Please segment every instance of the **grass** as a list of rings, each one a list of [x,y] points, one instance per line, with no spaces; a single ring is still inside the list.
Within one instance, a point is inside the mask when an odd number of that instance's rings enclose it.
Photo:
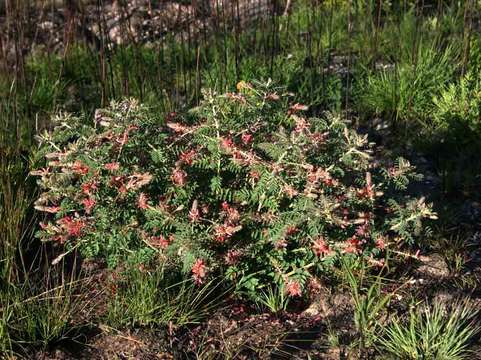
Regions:
[[[342,260],[342,270],[349,288],[354,306],[354,322],[358,334],[359,350],[361,354],[365,354],[376,342],[383,325],[381,320],[385,315],[387,307],[394,293],[384,292],[382,288],[383,280],[381,276],[373,276],[368,273],[369,270],[365,263],[357,264],[353,263],[347,258]],[[359,266],[359,270],[355,269]]]
[[[200,287],[189,279],[182,279],[161,268],[143,272],[134,268],[119,276],[123,277],[115,288],[112,301],[108,305],[106,320],[109,325],[117,328],[141,326],[173,326],[177,328],[199,323],[206,318],[215,309],[219,308],[227,295],[226,290],[221,288],[221,283],[210,282]]]
[[[414,132],[429,133],[432,127],[431,121],[435,106],[433,100],[454,77],[456,70],[456,59],[459,55],[459,51],[450,46],[443,49],[438,48],[434,45],[422,44],[417,51],[415,59],[404,59],[390,67],[381,71],[377,70],[368,74],[364,83],[359,85],[359,100],[360,112],[371,118],[380,117],[388,121],[402,139],[408,139]]]
[[[481,329],[471,321],[478,311],[465,303],[457,302],[450,305],[434,302],[432,307],[427,306],[422,310],[417,306],[411,309],[405,322],[396,317],[385,331],[385,336],[381,339],[381,343],[386,353],[397,359],[424,359],[428,360],[449,359],[458,360],[467,358],[470,354],[467,350],[469,342]]]
[[[274,314],[278,314],[284,311],[286,311],[290,301],[290,299],[287,295],[284,287],[271,287],[266,290],[262,290],[260,294],[257,299],[257,304],[260,309],[266,309]]]

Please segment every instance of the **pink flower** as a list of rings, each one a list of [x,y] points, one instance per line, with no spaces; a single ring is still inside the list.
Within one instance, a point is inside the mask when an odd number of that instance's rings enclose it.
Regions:
[[[172,181],[175,185],[180,186],[184,186],[186,182],[187,174],[186,172],[179,168],[175,168],[172,173],[171,178]]]
[[[301,287],[298,281],[289,281],[287,284],[286,289],[289,296],[294,297],[301,296],[302,294]]]
[[[90,214],[92,209],[95,205],[96,204],[96,200],[94,198],[90,198],[90,197],[83,200],[82,199],[82,203],[84,207],[87,214]]]
[[[223,210],[226,211],[230,208],[229,204],[225,201],[221,204]]]
[[[233,149],[234,145],[234,144],[231,138],[229,137],[225,138],[221,138],[220,144],[222,149],[227,152],[229,152]]]
[[[150,238],[150,242],[152,246],[161,248],[162,249],[166,249],[173,240],[173,236],[168,237],[170,238],[166,238],[162,235],[160,235],[156,237],[154,236]]]
[[[309,291],[312,293],[319,293],[322,288],[322,284],[320,282],[317,278],[313,277],[314,278],[310,278],[308,285]]]
[[[370,228],[369,223],[365,223],[362,225],[357,227],[356,230],[356,235],[360,237],[367,237],[370,233]]]
[[[321,168],[318,168],[320,169],[310,171],[308,174],[307,178],[309,182],[315,184],[319,182],[320,181],[325,185],[329,187],[336,186],[338,185],[338,181],[334,179],[328,171]]]
[[[297,103],[295,104],[290,106],[288,111],[288,115],[290,115],[296,113],[300,111],[304,111],[308,110],[308,106]]]
[[[191,208],[189,212],[189,218],[191,222],[197,222],[200,218],[200,212],[198,208],[198,205],[197,200],[194,200],[194,201]]]
[[[242,143],[247,146],[248,145],[252,142],[253,138],[253,135],[248,133],[243,133],[241,137]]]
[[[83,183],[81,186],[82,189],[82,193],[86,195],[90,195],[97,190],[97,185],[94,181],[90,181],[90,182]]]
[[[227,219],[226,219],[228,224],[233,224],[238,222],[240,218],[240,214],[239,214],[238,210],[233,207],[231,207],[228,203],[224,201],[222,204],[222,207],[223,211],[227,217]]]
[[[371,264],[377,267],[383,267],[385,264],[385,259],[383,259],[377,260],[371,257],[368,260],[370,264]]]
[[[287,239],[281,238],[283,239],[279,239],[274,245],[275,249],[278,250],[284,249],[286,248],[288,244],[286,240]]]
[[[227,265],[233,265],[237,264],[242,254],[242,253],[240,250],[232,249],[228,251],[224,258]]]
[[[54,214],[55,213],[59,212],[61,210],[60,206],[36,206],[35,209],[45,212]]]
[[[373,199],[375,195],[374,187],[372,183],[371,175],[368,171],[366,174],[366,185],[364,188],[360,189],[357,190],[357,194],[358,198],[360,198]]]
[[[190,150],[190,151],[180,153],[179,160],[182,164],[182,162],[188,165],[191,165],[196,155],[196,151],[194,150]]]
[[[311,135],[311,139],[314,143],[319,144],[324,143],[327,138],[329,133],[328,132],[322,133],[316,132]]]
[[[196,284],[202,284],[206,276],[206,272],[207,268],[206,267],[203,259],[197,259],[193,265],[191,270],[193,275],[194,281],[195,279]]]
[[[129,139],[129,135],[130,131],[138,129],[138,126],[134,125],[130,125],[123,133],[116,138],[116,142],[120,144],[122,147],[127,143]]]
[[[329,254],[331,251],[329,248],[329,246],[323,237],[318,237],[314,243],[312,247],[312,249],[315,255],[319,257]]]
[[[129,179],[128,183],[126,185],[126,189],[129,190],[131,189],[136,190],[146,185],[151,181],[153,177],[150,173],[146,172],[147,173],[135,173],[128,177]]]
[[[214,236],[217,241],[221,243],[225,242],[229,237],[229,236],[227,233],[226,226],[224,225],[219,225],[214,229],[215,233],[215,235]]]
[[[137,203],[138,208],[144,210],[149,208],[148,201],[149,200],[147,195],[141,192],[138,198]]]
[[[117,162],[112,162],[104,165],[104,168],[109,171],[113,172],[118,170],[120,167],[119,163]]]
[[[298,231],[298,229],[296,225],[289,225],[286,230],[286,236],[290,236],[296,234]]]
[[[82,231],[86,224],[85,223],[82,219],[73,219],[69,216],[66,216],[59,220],[58,219],[58,223],[66,230],[68,236],[75,237],[77,237],[81,235]]]
[[[384,250],[386,245],[385,240],[383,237],[379,237],[376,241],[376,248],[378,248],[380,250]]]
[[[344,250],[345,253],[348,253],[359,254],[361,251],[360,245],[361,247],[361,241],[355,236],[354,236],[347,241],[347,245]]]
[[[293,187],[289,185],[285,185],[284,187],[284,191],[289,198],[291,198],[295,197],[298,193]]]
[[[214,228],[215,234],[215,238],[217,241],[222,243],[233,236],[233,234],[241,229],[241,226],[237,226],[237,227],[226,224],[222,224]]]
[[[296,117],[295,121],[296,125],[294,132],[300,133],[304,131],[305,130],[309,129],[309,123],[303,118]]]
[[[178,134],[182,134],[186,133],[189,129],[188,127],[176,122],[171,122],[171,120],[167,119],[166,120],[166,126]],[[171,119],[173,119],[172,117]]]
[[[89,167],[79,160],[76,160],[72,166],[72,171],[76,174],[80,175],[84,175],[88,174],[89,170]]]

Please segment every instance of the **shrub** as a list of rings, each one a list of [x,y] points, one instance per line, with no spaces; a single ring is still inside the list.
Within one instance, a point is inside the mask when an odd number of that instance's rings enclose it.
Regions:
[[[481,133],[481,84],[476,73],[470,71],[457,83],[452,83],[443,90],[440,95],[434,98],[434,108],[433,112],[434,128],[438,135],[442,137],[441,142],[447,142],[451,145],[455,145],[459,148],[463,148],[468,145],[476,143]]]
[[[434,105],[432,117],[431,135],[428,142],[424,141],[423,144],[427,151],[435,155],[436,165],[443,177],[444,191],[451,191],[459,187],[464,191],[472,191],[478,187],[481,162],[478,155],[481,148],[479,140],[481,133],[481,83],[479,79],[477,66],[473,66],[462,78],[446,87],[433,100]],[[475,53],[480,51],[474,48]]]
[[[183,115],[169,114],[164,123],[132,100],[112,104],[110,108],[97,111],[93,125],[68,115],[59,116],[54,132],[44,135],[41,154],[48,159],[46,167],[35,171],[44,190],[35,206],[48,214],[37,235],[43,240],[66,245],[67,252],[78,247],[86,257],[105,257],[112,268],[122,262],[139,263],[157,261],[192,274],[197,284],[216,274],[226,275],[240,291],[255,296],[258,288],[282,283],[291,296],[301,295],[311,274],[333,265],[342,253],[377,258],[385,249],[414,241],[421,228],[421,218],[433,215],[423,200],[413,199],[406,202],[399,194],[414,175],[408,162],[402,159],[386,170],[373,161],[367,138],[349,130],[339,118],[331,116],[322,119],[302,117],[303,105],[289,103],[289,95],[270,84],[254,86],[241,81],[238,85],[239,92],[222,95],[206,92],[203,104]]]

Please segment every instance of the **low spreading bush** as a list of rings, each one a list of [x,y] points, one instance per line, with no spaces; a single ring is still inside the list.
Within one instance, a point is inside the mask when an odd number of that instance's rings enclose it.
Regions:
[[[37,235],[44,241],[53,241],[65,247],[65,254],[77,247],[87,257],[105,257],[111,267],[126,263],[138,264],[159,261],[164,265],[191,273],[197,283],[205,283],[210,276],[225,275],[236,287],[239,293],[255,295],[259,289],[277,284],[292,296],[302,295],[311,275],[329,268],[344,254],[364,257],[381,264],[383,252],[414,242],[422,229],[421,219],[435,216],[422,199],[407,199],[400,195],[414,174],[408,162],[401,159],[388,168],[383,168],[374,160],[366,137],[349,130],[339,118],[331,116],[309,119],[301,115],[306,108],[299,104],[289,104],[289,94],[271,85],[241,83],[236,93],[221,95],[206,91],[204,102],[184,115],[172,113],[165,119],[160,119],[133,100],[112,104],[110,108],[97,111],[93,123],[67,115],[58,116],[56,130],[43,136],[40,154],[47,159],[46,166],[34,172],[44,190],[35,207],[47,214]]]

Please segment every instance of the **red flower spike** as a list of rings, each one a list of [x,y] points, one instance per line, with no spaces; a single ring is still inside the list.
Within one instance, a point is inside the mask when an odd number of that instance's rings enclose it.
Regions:
[[[229,137],[225,138],[221,138],[220,141],[220,145],[223,150],[229,153],[234,149],[234,145],[233,140]]]
[[[184,163],[187,165],[192,165],[193,161],[194,160],[196,155],[196,151],[194,150],[189,150],[191,151],[183,152],[179,155],[179,163]]]
[[[200,212],[198,208],[198,204],[197,200],[194,200],[194,201],[191,208],[189,212],[189,218],[191,222],[197,222],[200,218]]]
[[[81,186],[82,190],[82,193],[85,195],[90,195],[96,191],[98,190],[97,185],[94,181],[90,181],[90,182],[83,183]]]
[[[157,247],[161,249],[165,249],[169,246],[173,239],[173,237],[166,238],[162,235],[160,235],[156,237],[154,236],[150,238],[150,242],[152,246]]]
[[[299,297],[303,294],[302,293],[301,287],[298,281],[289,281],[286,286],[286,290],[289,296],[294,297]]]
[[[90,214],[92,210],[96,203],[96,200],[93,198],[90,197],[83,200],[82,199],[82,203],[84,207],[87,214]]]
[[[312,249],[315,255],[319,257],[330,254],[332,252],[331,251],[328,244],[323,237],[318,237],[314,242]]]
[[[378,248],[380,250],[384,250],[386,246],[386,243],[384,238],[383,237],[379,237],[376,241],[376,248]]]
[[[62,209],[58,206],[44,206],[36,205],[35,208],[36,210],[45,212],[54,214],[60,211]]]
[[[296,225],[291,225],[287,227],[286,232],[286,236],[290,236],[296,234],[298,231],[298,229]]]
[[[274,245],[274,248],[277,250],[281,250],[286,248],[288,244],[286,240],[287,239],[281,238],[283,239],[279,239]]]
[[[186,182],[187,174],[186,172],[179,168],[175,168],[172,173],[171,178],[172,181],[175,185],[180,186],[184,186]]]
[[[240,250],[238,250],[232,249],[228,251],[224,258],[226,264],[229,265],[234,265],[238,263],[240,258],[242,254]]]
[[[250,145],[253,139],[253,135],[248,133],[243,133],[241,137],[242,143],[247,146]]]
[[[231,238],[234,234],[235,233],[241,229],[241,226],[237,226],[237,227],[226,224],[222,224],[224,225],[219,225],[214,228],[214,232],[215,232],[214,236],[217,241],[221,243],[225,242],[227,239]]]
[[[64,229],[65,229],[68,236],[73,237],[77,237],[81,235],[82,231],[85,226],[86,225],[84,221],[80,219],[73,219],[69,216],[67,216],[57,221]]]
[[[355,236],[354,236],[347,241],[347,245],[344,250],[345,253],[348,253],[359,254],[361,251],[360,245],[361,247],[361,241]]]
[[[149,208],[148,201],[149,200],[147,195],[144,193],[140,193],[140,194],[137,201],[137,207],[140,209],[145,210]]]
[[[288,111],[288,115],[294,114],[300,111],[304,111],[308,110],[308,106],[300,104],[301,103],[295,103],[294,105],[290,106]]]
[[[196,284],[201,284],[203,283],[206,276],[207,269],[206,267],[203,259],[197,259],[193,265],[191,270],[193,275],[194,281],[195,279]]]
[[[357,194],[358,198],[364,198],[372,200],[375,196],[374,187],[372,183],[371,175],[368,171],[366,174],[366,185],[364,188],[357,190]]]
[[[113,172],[119,170],[120,166],[118,162],[112,162],[104,165],[104,168],[109,171]]]
[[[75,161],[71,168],[74,173],[80,175],[84,175],[88,174],[89,170],[89,167],[79,160]]]
[[[301,133],[309,129],[309,123],[303,118],[295,117],[296,128],[295,128],[294,132],[299,133]]]

